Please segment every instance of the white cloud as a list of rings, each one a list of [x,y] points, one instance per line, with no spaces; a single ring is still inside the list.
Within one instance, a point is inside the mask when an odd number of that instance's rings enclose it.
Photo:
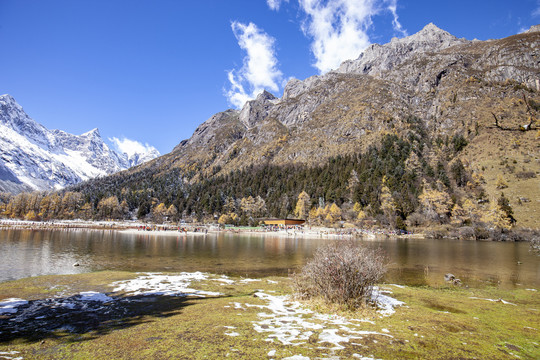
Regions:
[[[397,0],[299,0],[300,7],[308,17],[303,26],[304,33],[312,39],[311,49],[316,61],[314,65],[322,74],[338,67],[344,60],[357,58],[362,51],[371,43],[367,31],[372,25],[372,17],[383,11],[390,11],[393,16],[393,26],[395,31],[406,34],[398,20],[397,11]]]
[[[230,89],[226,91],[226,95],[230,103],[236,108],[240,108],[244,105],[246,101],[254,98],[264,90],[278,92],[283,75],[277,67],[278,63],[274,50],[275,39],[267,34],[252,23],[246,25],[235,21],[231,25],[234,34],[238,41],[239,46],[246,51],[242,68],[238,70],[232,70],[228,72],[228,79],[231,85]]]
[[[533,17],[537,17],[540,16],[540,0],[537,0],[537,6],[535,10],[533,11],[532,15]]]
[[[397,14],[397,0],[390,0],[388,5],[387,8],[392,14],[393,15],[393,19],[392,23],[394,31],[401,33],[404,37],[408,35],[406,30],[404,29],[399,21],[399,18]]]
[[[130,157],[136,154],[153,154],[157,156],[159,155],[158,150],[152,146],[148,144],[143,144],[135,140],[128,139],[124,137],[121,139],[115,137],[109,138],[109,139],[120,153],[126,153]]]
[[[280,7],[282,2],[288,2],[288,0],[267,0],[267,3],[270,9],[273,10],[278,11]]]

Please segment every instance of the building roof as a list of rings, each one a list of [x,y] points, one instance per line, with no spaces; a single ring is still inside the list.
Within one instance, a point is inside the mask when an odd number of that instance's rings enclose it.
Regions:
[[[267,220],[263,220],[266,225],[301,225],[305,223],[305,220],[299,219],[265,219]]]

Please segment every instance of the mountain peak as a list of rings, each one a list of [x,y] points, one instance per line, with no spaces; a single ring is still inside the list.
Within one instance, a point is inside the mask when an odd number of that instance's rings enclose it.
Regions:
[[[10,108],[14,108],[18,110],[22,110],[22,108],[11,95],[7,94],[2,94],[4,95],[0,95],[0,105],[9,107]]]
[[[266,90],[264,90],[256,97],[256,101],[259,102],[267,100],[273,100],[277,99],[275,96]]]
[[[536,25],[534,25],[529,28],[530,29],[525,32],[528,33],[540,32],[540,24]]]
[[[336,72],[341,73],[357,73],[377,76],[408,60],[412,57],[424,53],[438,51],[448,48],[455,45],[466,43],[467,40],[457,38],[446,31],[441,29],[431,22],[421,30],[415,34],[399,39],[395,38],[389,43],[382,45],[374,44],[370,46],[355,60],[350,60],[343,62]]]
[[[4,95],[0,95],[0,101],[9,102],[15,103],[15,100],[11,95],[7,94],[2,94]]]
[[[424,28],[419,32],[442,32],[446,33],[447,32],[443,30],[434,24],[434,23],[431,22],[424,26]]]
[[[442,40],[457,40],[457,37],[442,29],[432,23],[429,23],[421,30],[419,32],[408,37],[412,40],[421,41],[438,40],[442,42]]]
[[[87,132],[82,134],[81,136],[86,137],[97,137],[101,138],[101,136],[98,128],[95,128]]]
[[[268,111],[268,108],[272,106],[275,100],[279,100],[275,96],[267,91],[265,90],[257,96],[255,100],[247,101],[242,109],[239,114],[239,119],[246,127],[251,128],[266,116]]]
[[[81,135],[73,135],[61,130],[49,130],[29,117],[11,95],[5,94],[0,96],[0,191],[19,192],[29,190],[48,190],[61,188],[88,179],[113,173],[130,167],[159,155],[157,151],[151,151],[147,154],[139,154],[134,160],[123,154],[119,154],[109,149],[101,137],[99,130],[95,128]]]

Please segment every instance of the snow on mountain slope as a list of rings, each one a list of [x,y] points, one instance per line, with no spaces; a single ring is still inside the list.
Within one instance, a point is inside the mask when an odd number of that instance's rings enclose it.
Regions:
[[[107,146],[101,137],[97,128],[81,135],[73,135],[60,130],[49,130],[29,117],[20,105],[9,95],[0,95],[0,191],[17,192],[28,190],[44,190],[59,189],[89,179],[114,173],[159,156],[157,150],[150,154],[119,154]]]

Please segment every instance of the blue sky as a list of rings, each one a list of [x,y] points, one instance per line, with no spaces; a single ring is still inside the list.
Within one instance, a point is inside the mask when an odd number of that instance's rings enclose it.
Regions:
[[[431,22],[459,37],[485,39],[506,37],[540,23],[540,0],[407,0],[160,0],[150,1],[124,0],[0,0],[0,94],[10,93],[32,118],[49,128],[80,134],[97,127],[105,139],[117,138],[126,149],[135,143],[121,142],[126,139],[154,146],[164,155],[183,139],[189,138],[197,126],[219,111],[238,106],[264,88],[281,97],[285,82],[292,77],[302,79],[328,71],[347,58],[355,57],[370,43],[387,43],[393,36],[401,37],[415,33]]]

